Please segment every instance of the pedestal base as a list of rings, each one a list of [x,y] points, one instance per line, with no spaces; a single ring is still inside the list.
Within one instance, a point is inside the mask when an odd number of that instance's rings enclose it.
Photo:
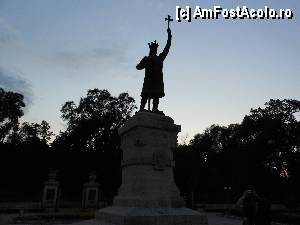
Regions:
[[[117,225],[208,225],[207,217],[205,214],[186,208],[152,208],[124,207],[120,207],[112,206],[99,210],[96,215],[96,219],[101,225],[101,222]]]
[[[177,135],[180,130],[180,126],[175,124],[172,118],[158,114],[146,112],[138,112],[134,116],[127,120],[123,127],[118,130],[121,137],[121,147],[123,151],[122,168],[122,184],[117,195],[114,199],[113,206],[105,208],[97,211],[95,220],[90,221],[90,224],[105,225],[109,224],[118,225],[207,225],[207,215],[184,207],[184,202],[174,181],[173,170],[175,163],[173,157],[173,151],[177,144]]]

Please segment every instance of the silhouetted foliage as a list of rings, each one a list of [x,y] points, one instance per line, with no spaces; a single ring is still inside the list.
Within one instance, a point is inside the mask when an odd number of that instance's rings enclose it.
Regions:
[[[180,152],[186,155],[192,155],[195,150],[200,157],[190,157],[187,163],[193,165],[197,160],[199,164],[203,166],[204,173],[195,173],[197,174],[200,185],[192,190],[198,196],[198,200],[203,201],[220,202],[221,198],[224,201],[235,201],[241,194],[244,188],[249,184],[254,185],[261,193],[278,202],[282,202],[292,198],[282,193],[292,193],[293,203],[289,204],[295,206],[295,198],[299,204],[299,198],[295,190],[300,188],[300,141],[299,143],[300,131],[299,115],[300,109],[300,102],[296,100],[271,100],[265,104],[266,108],[251,109],[250,114],[245,116],[241,124],[233,124],[226,127],[213,125],[202,133],[195,135],[188,145],[184,147],[186,150]],[[184,177],[188,177],[191,173],[186,171],[181,171],[181,178],[176,176],[177,179],[183,181]],[[177,182],[182,190],[186,190],[188,186],[187,182]]]
[[[1,168],[0,174],[4,182],[1,186],[0,193],[2,199],[40,200],[43,183],[47,177],[48,172],[50,168],[55,168],[59,170],[58,178],[61,182],[63,199],[72,200],[81,198],[81,192],[83,183],[87,181],[89,172],[93,170],[97,171],[98,176],[101,186],[101,190],[107,199],[111,199],[115,194],[121,181],[121,174],[120,165],[121,157],[120,142],[117,130],[127,119],[135,108],[134,99],[124,92],[117,97],[112,97],[107,90],[101,90],[95,89],[88,91],[87,95],[81,99],[77,107],[74,102],[66,102],[62,108],[62,117],[67,123],[67,129],[56,137],[53,143],[49,144],[53,135],[47,122],[43,120],[40,124],[25,122],[19,126],[16,122],[13,130],[6,134],[6,141],[1,144],[0,160]],[[0,115],[6,115],[4,111]],[[13,121],[17,121],[15,116]],[[17,114],[20,118],[21,113]],[[5,110],[2,106],[1,110]]]
[[[53,132],[50,131],[50,126],[46,121],[42,121],[41,124],[35,123],[31,123],[25,122],[10,134],[7,138],[7,142],[16,146],[18,145],[25,144],[30,144],[34,145],[39,144],[48,145],[49,141],[50,141],[52,136],[53,136]]]
[[[61,110],[62,114],[62,118],[66,121],[68,126],[66,131],[61,133],[53,143],[58,146],[60,142],[69,142],[68,148],[71,150],[73,149],[86,150],[93,150],[104,151],[109,148],[110,150],[119,148],[119,138],[117,132],[118,128],[127,120],[135,108],[134,99],[126,93],[123,93],[116,97],[111,96],[107,90],[102,90],[94,89],[92,90],[88,90],[87,96],[81,99],[77,107],[73,101],[65,103]]]
[[[50,168],[58,169],[58,178],[61,182],[62,192],[62,198],[69,200],[80,200],[83,183],[87,181],[89,171],[96,171],[102,195],[107,200],[111,200],[116,193],[121,181],[121,169],[120,165],[122,154],[120,147],[120,141],[117,131],[130,116],[135,109],[134,99],[125,92],[114,98],[107,90],[88,90],[87,95],[81,98],[77,105],[72,101],[64,103],[61,110],[62,117],[66,122],[66,130],[55,137],[54,141],[50,144],[53,135],[47,122],[19,124],[18,120],[23,114],[23,96],[17,93],[9,92],[0,89],[1,98],[0,123],[1,138],[0,147],[0,173],[3,183],[0,188],[1,199],[40,200],[42,187]],[[252,109],[240,124],[232,124],[228,126],[212,125],[203,132],[194,136],[190,143],[178,146],[174,151],[174,158],[176,162],[175,173],[175,180],[180,189],[182,194],[186,196],[189,204],[192,198],[199,202],[235,202],[241,195],[247,185],[252,184],[258,192],[274,202],[285,203],[292,211],[299,204],[300,174],[300,123],[299,118],[300,102],[296,100],[271,100],[262,108]]]
[[[25,105],[23,101],[23,95],[14,92],[8,91],[3,90],[5,89],[0,88],[0,142],[4,142],[6,136],[10,133],[12,129],[16,129],[18,125],[18,120],[22,115],[23,117],[23,109],[21,108],[25,107]]]
[[[61,159],[54,165],[66,174],[63,179],[66,187],[78,192],[79,193],[83,182],[86,181],[88,173],[93,170],[97,171],[99,177],[101,188],[109,200],[114,196],[121,182],[121,170],[120,165],[122,154],[120,147],[120,139],[118,135],[118,130],[129,117],[135,108],[134,99],[126,93],[121,93],[118,97],[114,97],[106,90],[93,89],[88,91],[86,96],[81,98],[77,106],[73,101],[67,102],[63,105],[61,110],[63,119],[67,122],[67,127],[66,131],[60,133],[52,144],[53,148]],[[75,183],[79,184],[74,189],[73,186]]]
[[[243,144],[251,145],[255,145],[254,150],[256,154],[252,154],[257,157],[261,156],[264,161],[264,165],[278,174],[279,176],[288,178],[290,172],[291,172],[289,168],[291,160],[291,155],[295,156],[295,153],[299,152],[299,121],[297,121],[296,116],[300,111],[300,102],[295,100],[271,100],[266,104],[266,108],[262,109],[260,108],[251,110],[250,115],[246,115],[241,125],[241,135]]]

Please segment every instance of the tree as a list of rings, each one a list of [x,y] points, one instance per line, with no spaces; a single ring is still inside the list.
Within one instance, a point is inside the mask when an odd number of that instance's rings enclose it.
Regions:
[[[11,92],[7,92],[0,88],[0,154],[0,160],[1,170],[0,175],[3,181],[0,190],[1,193],[10,193],[11,197],[1,196],[1,197],[8,200],[39,200],[38,192],[40,191],[45,171],[47,168],[49,159],[48,154],[49,147],[48,143],[51,137],[50,127],[48,123],[44,121],[40,124],[24,122],[23,124],[19,125],[19,119],[23,114],[23,107],[25,107],[22,94]],[[31,184],[20,187],[20,183]]]
[[[92,89],[94,90],[88,90],[87,96],[80,99],[78,106],[72,101],[66,102],[61,109],[62,117],[67,123],[67,127],[66,131],[61,133],[56,140],[55,145],[62,141],[63,142],[69,142],[69,149],[92,150],[105,151],[105,149],[114,149],[119,147],[118,135],[117,131],[128,118],[136,107],[134,104],[134,99],[126,93],[122,93],[118,97],[114,97],[106,90]]]
[[[205,172],[202,176],[202,186],[207,186],[207,195],[211,200],[219,194],[224,186],[231,186],[231,192],[237,198],[248,184],[254,185],[261,192],[275,197],[276,200],[280,200],[282,189],[285,188],[288,193],[292,193],[294,200],[297,196],[293,193],[300,188],[300,178],[299,174],[300,164],[300,124],[299,120],[300,102],[296,100],[287,99],[281,100],[271,100],[265,104],[266,108],[251,109],[250,113],[245,116],[241,124],[232,124],[226,127],[213,125],[202,133],[194,136],[187,149],[192,149],[198,151],[202,159],[197,163],[204,163],[204,168]],[[192,164],[193,157],[187,164]],[[220,197],[224,196],[223,192]]]
[[[228,193],[224,193],[224,187],[229,187],[236,186],[234,177],[235,178],[239,172],[237,168],[239,164],[238,154],[236,152],[237,140],[236,136],[237,136],[238,124],[232,124],[227,127],[218,125],[213,125],[208,128],[201,134],[196,134],[190,142],[189,146],[201,156],[201,163],[204,165],[200,185],[200,193],[202,192],[206,199],[212,202],[229,201]]]
[[[63,119],[67,122],[67,129],[58,135],[52,145],[52,146],[59,156],[56,162],[61,164],[57,166],[63,168],[66,173],[64,179],[66,185],[70,185],[70,189],[74,190],[73,186],[74,182],[72,175],[77,174],[76,181],[79,187],[86,177],[86,174],[92,170],[97,171],[103,189],[104,195],[110,199],[114,196],[121,182],[121,169],[120,167],[122,155],[120,148],[120,139],[118,134],[118,130],[130,116],[133,111],[136,107],[134,104],[134,99],[126,93],[122,93],[117,97],[112,96],[107,90],[92,89],[88,91],[86,96],[81,98],[78,105],[71,101],[67,102],[63,105],[61,110]]]
[[[269,172],[269,177],[261,177],[261,182],[268,184],[269,189],[276,190],[278,195],[281,193],[283,188],[286,194],[282,197],[286,205],[291,208],[296,207],[300,200],[300,195],[297,194],[300,187],[300,178],[299,174],[300,168],[300,142],[299,144],[300,130],[299,114],[300,112],[300,101],[291,99],[277,100],[272,99],[265,104],[266,108],[251,109],[250,114],[246,116],[241,124],[241,139],[244,149],[247,149],[248,155],[247,159],[249,164],[250,162],[255,163]],[[272,180],[277,180],[276,184]]]
[[[53,136],[53,132],[50,131],[50,126],[47,122],[43,120],[40,124],[36,123],[31,123],[25,122],[11,133],[7,138],[7,142],[8,142],[14,145],[23,144],[40,145],[40,144],[44,145],[48,145],[51,138]]]
[[[295,155],[300,152],[299,137],[300,134],[299,121],[297,121],[297,116],[300,112],[300,101],[288,99],[280,100],[275,100],[271,99],[269,102],[265,103],[266,108],[251,109],[250,114],[245,116],[241,124],[240,134],[242,143],[248,146],[252,146],[252,150],[255,156],[260,157],[260,160],[263,160],[264,165],[275,172],[283,178],[288,178],[290,171],[290,165]]]
[[[14,92],[8,91],[3,90],[5,89],[0,88],[0,142],[3,143],[6,137],[12,130],[17,128],[18,123],[18,119],[22,116],[23,116],[23,109],[21,108],[25,107],[25,105],[23,101],[23,95]]]

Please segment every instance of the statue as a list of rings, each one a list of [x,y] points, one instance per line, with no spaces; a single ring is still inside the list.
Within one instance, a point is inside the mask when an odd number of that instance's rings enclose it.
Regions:
[[[142,90],[141,95],[141,100],[140,111],[145,111],[145,105],[149,99],[149,103],[148,110],[150,110],[150,99],[153,99],[153,103],[152,112],[157,113],[163,114],[163,112],[158,110],[159,99],[165,96],[164,90],[163,73],[163,63],[165,59],[168,54],[171,44],[172,35],[169,26],[169,22],[173,20],[168,14],[168,18],[164,19],[168,21],[168,29],[167,27],[168,39],[166,45],[163,51],[158,55],[157,54],[158,43],[155,41],[148,44],[150,50],[149,55],[144,57],[136,67],[139,70],[145,69],[145,76]]]

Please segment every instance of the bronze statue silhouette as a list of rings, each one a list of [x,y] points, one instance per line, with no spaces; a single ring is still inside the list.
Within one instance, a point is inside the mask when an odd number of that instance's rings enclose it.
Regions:
[[[163,73],[163,63],[165,59],[168,54],[171,44],[172,35],[169,26],[169,22],[173,20],[169,16],[164,20],[168,20],[168,29],[167,27],[168,39],[166,45],[163,51],[158,55],[157,54],[158,43],[156,41],[148,43],[149,49],[149,55],[144,57],[136,67],[139,70],[145,69],[145,74],[143,86],[141,94],[141,100],[140,111],[145,111],[145,105],[149,99],[149,105],[148,110],[150,110],[150,99],[153,99],[153,103],[152,112],[159,113],[163,114],[163,112],[158,110],[159,99],[165,96],[164,90]]]

